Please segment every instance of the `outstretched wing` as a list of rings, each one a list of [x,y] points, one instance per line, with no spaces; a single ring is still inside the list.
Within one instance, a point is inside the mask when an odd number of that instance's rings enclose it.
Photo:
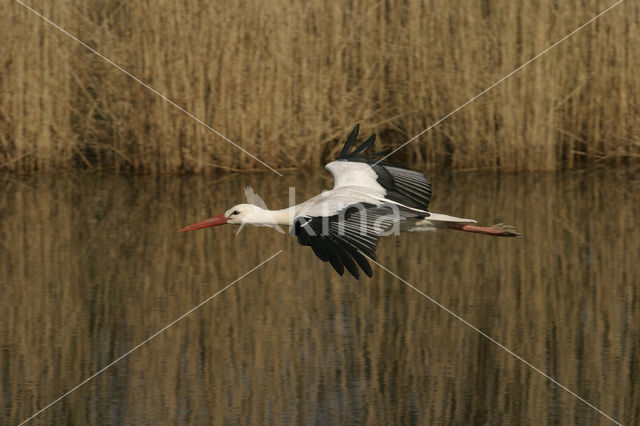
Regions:
[[[256,193],[255,192],[251,186],[247,186],[246,188],[245,186],[245,194],[247,201],[247,203],[255,205],[267,210],[267,206],[263,199]]]
[[[427,178],[421,173],[389,162],[378,160],[389,153],[389,151],[365,154],[375,141],[375,135],[370,136],[366,141],[354,149],[359,129],[357,124],[347,139],[338,159],[326,165],[326,169],[330,171],[334,177],[334,189],[347,186],[357,186],[364,187],[383,196],[388,200],[398,203],[403,206],[424,212],[427,210],[431,195],[431,185]]]
[[[300,216],[295,219],[292,231],[298,238],[299,244],[311,247],[316,255],[322,260],[330,263],[339,274],[343,276],[345,268],[357,279],[359,275],[359,270],[356,264],[371,278],[372,270],[365,256],[375,260],[375,251],[380,238],[397,222],[416,215],[412,212],[400,210],[394,205],[377,205],[365,203],[355,203],[330,216]]]

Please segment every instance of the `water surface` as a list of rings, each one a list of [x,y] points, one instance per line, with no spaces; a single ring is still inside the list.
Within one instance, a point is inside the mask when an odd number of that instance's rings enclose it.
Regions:
[[[38,416],[34,424],[303,424],[608,424],[607,419],[377,266],[372,280],[341,277],[295,240],[266,228],[246,228],[236,237],[236,227],[228,226],[183,234],[176,231],[182,226],[219,213],[244,200],[242,187],[250,183],[272,208],[286,206],[289,186],[296,184],[299,200],[331,185],[329,177],[289,176],[282,178],[262,174],[215,177],[139,177],[76,175],[31,178],[7,177],[0,180],[0,355],[2,424],[19,423],[277,251],[284,252]],[[468,174],[431,176],[434,184],[433,211],[475,218],[485,224],[503,222],[517,225],[525,240],[503,239],[451,231],[386,237],[377,250],[380,263],[624,424],[637,423],[640,413],[640,194],[640,175],[629,172],[578,172],[561,174]]]

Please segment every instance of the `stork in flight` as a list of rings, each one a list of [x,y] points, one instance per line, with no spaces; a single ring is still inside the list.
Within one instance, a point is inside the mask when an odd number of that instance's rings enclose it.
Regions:
[[[260,198],[247,188],[248,204],[238,204],[222,214],[185,227],[181,231],[186,232],[226,224],[264,226],[277,228],[281,225],[291,226],[291,235],[296,235],[301,246],[310,246],[320,259],[331,264],[339,274],[343,276],[345,268],[356,278],[360,277],[358,265],[368,276],[372,277],[372,269],[366,258],[376,259],[375,254],[376,247],[381,237],[398,231],[409,232],[444,230],[448,229],[504,237],[522,237],[512,226],[500,224],[489,227],[475,226],[476,221],[427,211],[431,195],[431,184],[422,173],[381,160],[389,151],[365,154],[375,141],[375,134],[353,150],[359,130],[358,124],[348,137],[338,159],[324,166],[334,176],[334,187],[302,203],[280,210],[268,210]]]

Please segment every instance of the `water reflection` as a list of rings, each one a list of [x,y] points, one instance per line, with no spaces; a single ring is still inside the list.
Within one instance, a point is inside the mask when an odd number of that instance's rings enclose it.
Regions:
[[[243,186],[250,183],[272,208],[287,205],[287,186],[296,184],[299,200],[331,185],[328,178],[272,178],[267,175],[232,175],[221,178],[78,176],[4,179],[0,181],[0,308],[4,315],[0,327],[3,423],[17,423],[282,248],[285,252],[39,416],[36,423],[93,423],[156,424],[196,423],[289,424],[297,423],[438,424],[498,423],[607,424],[606,419],[377,267],[372,280],[341,277],[293,239],[268,229],[245,228],[237,238],[232,226],[182,234],[177,229],[243,201]],[[513,222],[525,235],[525,240],[500,239],[450,232],[384,238],[378,250],[380,262],[623,423],[634,423],[640,411],[639,347],[640,223],[640,177],[636,173],[592,173],[508,175],[466,174],[434,178],[433,211],[477,218],[486,223]]]

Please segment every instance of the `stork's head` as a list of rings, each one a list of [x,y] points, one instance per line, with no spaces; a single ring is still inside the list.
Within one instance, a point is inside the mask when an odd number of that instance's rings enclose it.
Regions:
[[[185,227],[180,230],[183,232],[191,231],[225,224],[233,224],[237,225],[254,224],[258,225],[263,223],[264,221],[265,210],[258,206],[251,204],[238,204],[228,210],[223,214],[209,218]]]

